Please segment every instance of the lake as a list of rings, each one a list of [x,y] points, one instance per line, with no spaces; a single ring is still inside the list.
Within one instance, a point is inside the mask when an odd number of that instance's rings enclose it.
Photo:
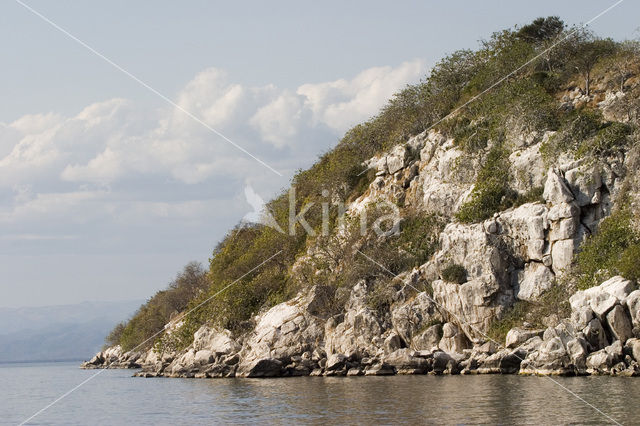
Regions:
[[[334,378],[310,377],[267,379],[196,379],[132,378],[132,370],[106,370],[34,419],[29,424],[83,425],[88,424],[157,424],[282,423],[417,424],[601,424],[610,422],[607,418],[560,386],[565,387],[622,424],[640,424],[640,378],[583,377],[551,379],[540,377],[498,376],[411,376]],[[18,424],[93,374],[97,370],[80,370],[77,363],[44,363],[40,364],[0,364],[0,424]]]

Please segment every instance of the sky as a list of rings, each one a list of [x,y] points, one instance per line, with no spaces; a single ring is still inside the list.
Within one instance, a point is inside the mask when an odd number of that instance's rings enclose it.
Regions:
[[[425,77],[430,67],[448,53],[463,48],[476,48],[479,40],[501,29],[525,24],[539,16],[559,15],[570,25],[588,21],[616,1],[447,1],[327,1],[215,2],[20,0],[121,68],[115,67],[14,0],[0,3],[0,97],[0,278],[0,306],[13,307],[77,303],[83,301],[144,299],[166,286],[187,261],[206,261],[222,236],[252,210],[244,195],[248,186],[266,200],[288,186],[294,171],[310,166],[322,153],[332,148],[348,128],[373,116],[396,91]],[[640,4],[627,0],[590,25],[598,34],[619,40],[638,37]]]

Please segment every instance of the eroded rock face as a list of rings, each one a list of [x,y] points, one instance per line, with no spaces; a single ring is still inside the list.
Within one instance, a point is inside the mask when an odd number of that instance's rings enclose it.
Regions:
[[[238,375],[250,374],[250,370],[263,364],[257,364],[258,361],[274,359],[286,364],[295,356],[300,356],[306,352],[311,352],[318,347],[324,338],[325,323],[323,319],[312,315],[309,311],[310,306],[314,312],[318,309],[318,299],[326,298],[325,289],[317,287],[305,294],[301,295],[290,301],[275,306],[264,314],[257,317],[255,327],[245,340],[240,355],[241,361],[238,367]],[[274,364],[264,361],[269,365]]]
[[[428,337],[433,333],[425,334],[424,325],[438,321],[442,323],[443,319],[436,304],[426,293],[423,292],[418,294],[409,302],[393,308],[391,312],[392,324],[395,330],[404,342],[413,343],[414,337],[418,332],[422,331],[421,336],[422,342],[417,345],[410,345],[416,349],[424,349],[424,343],[430,341]]]
[[[513,290],[511,284],[511,277],[508,272],[509,260],[502,256],[499,250],[491,241],[482,224],[472,225],[451,224],[446,227],[441,236],[441,249],[430,263],[424,266],[425,274],[429,274],[429,269],[440,270],[452,263],[464,266],[467,272],[467,283],[460,284],[437,280],[432,282],[434,300],[444,308],[443,315],[447,315],[449,320],[455,322],[471,340],[479,338],[493,320],[499,317],[505,309],[513,303]]]
[[[231,353],[234,353],[240,350],[240,346],[233,337],[232,333],[228,330],[222,330],[205,325],[196,331],[194,335],[193,347],[195,351],[207,350],[215,356],[224,355]]]
[[[365,357],[377,354],[383,345],[381,337],[383,330],[379,320],[375,313],[366,303],[367,289],[365,283],[359,283],[354,288],[345,308],[346,312],[339,323],[334,319],[328,320],[325,327],[326,343],[326,351],[330,354],[338,353],[354,355],[360,357]],[[373,342],[377,336],[377,342]]]
[[[570,203],[574,201],[574,197],[566,182],[560,172],[556,169],[550,169],[547,175],[547,179],[545,183],[543,197],[549,204],[556,205],[566,203]]]
[[[539,348],[529,353],[523,363],[521,372],[527,374],[610,374],[633,375],[640,374],[632,354],[637,345],[633,337],[632,322],[631,317],[624,303],[634,291],[633,283],[620,277],[614,277],[599,286],[575,293],[570,299],[572,310],[571,320],[564,320],[554,328],[548,328],[543,335],[543,341]],[[519,331],[513,329],[509,334],[508,342],[517,341],[514,337]],[[630,356],[627,360],[623,356],[623,347]]]
[[[535,262],[531,262],[526,265],[519,283],[519,288],[516,297],[521,300],[530,301],[534,301],[538,299],[543,292],[552,287],[555,276],[552,271],[541,263]]]
[[[451,221],[440,235],[440,248],[428,262],[411,272],[433,293],[399,290],[388,312],[379,312],[368,304],[372,284],[362,281],[347,289],[336,311],[334,304],[337,299],[330,288],[315,287],[254,317],[252,331],[236,337],[230,331],[204,326],[195,333],[193,345],[178,353],[124,353],[117,347],[102,352],[85,364],[87,368],[143,366],[143,374],[188,377],[262,377],[308,375],[367,375],[443,373],[618,374],[620,368],[633,369],[626,358],[637,360],[640,325],[640,292],[633,283],[618,277],[571,296],[572,317],[546,330],[515,329],[508,333],[505,348],[487,340],[486,333],[492,323],[509,310],[518,299],[535,303],[570,266],[580,243],[610,211],[613,197],[625,172],[625,157],[597,164],[560,159],[555,167],[547,170],[539,152],[541,135],[510,135],[508,143],[516,148],[510,159],[515,182],[510,183],[520,194],[544,185],[543,200],[497,213],[483,223],[459,224],[453,217],[463,203],[469,199],[480,163],[437,132],[429,130],[368,161],[367,167],[376,168],[377,176],[363,196],[350,205],[348,211],[360,210],[379,198],[429,214],[437,213]],[[440,273],[450,263],[465,267],[468,280],[460,284],[443,281]]]
[[[599,318],[603,318],[615,305],[623,302],[631,293],[635,287],[632,282],[620,277],[614,277],[599,285],[583,291],[579,291],[569,298],[572,310],[576,310],[580,308],[587,307],[591,308]]]
[[[505,347],[513,349],[518,347],[524,344],[528,341],[534,337],[542,337],[543,330],[534,330],[515,328],[510,330],[507,334],[505,343]]]

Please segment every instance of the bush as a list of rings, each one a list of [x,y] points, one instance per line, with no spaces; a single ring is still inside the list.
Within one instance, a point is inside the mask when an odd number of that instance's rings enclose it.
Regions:
[[[583,109],[571,113],[565,117],[559,132],[541,147],[541,152],[546,163],[551,164],[562,153],[570,153],[576,158],[608,156],[624,149],[628,144],[628,137],[632,132],[633,128],[627,124],[615,122],[604,122],[601,114],[598,110]]]
[[[544,328],[560,319],[569,317],[571,313],[570,305],[568,301],[574,290],[561,283],[557,283],[541,295],[536,302],[530,302],[518,300],[514,304],[502,317],[491,324],[487,332],[488,336],[498,342],[504,342],[508,331],[516,327],[521,327],[525,321],[529,323],[532,328]]]
[[[391,284],[390,279],[376,281],[372,290],[367,297],[367,306],[381,315],[388,311],[393,301],[393,297],[396,291]]]
[[[126,322],[121,322],[117,324],[107,336],[105,340],[105,347],[114,346],[120,344],[122,334],[126,326]]]
[[[635,241],[628,246],[623,252],[617,265],[617,269],[621,275],[628,279],[640,282],[640,241]]]
[[[450,264],[444,268],[441,273],[442,279],[445,281],[453,283],[462,284],[467,281],[467,272],[465,268],[461,265],[457,264]]]
[[[134,348],[147,349],[153,345],[154,341],[153,336],[161,331],[173,315],[184,310],[190,302],[208,288],[210,282],[207,277],[207,273],[199,263],[191,262],[176,277],[166,290],[159,291],[142,306],[126,324],[118,324],[108,336],[106,343],[111,345],[119,343],[125,352]]]
[[[631,133],[632,129],[629,125],[622,123],[615,122],[604,124],[598,131],[595,136],[589,139],[585,139],[578,147],[576,154],[580,158],[590,155],[601,156],[606,156],[621,151],[627,145],[628,137]]]
[[[526,320],[526,317],[532,306],[529,302],[523,301],[517,301],[500,319],[493,322],[488,329],[487,334],[490,338],[500,343],[505,341],[507,333],[513,328],[521,326]]]
[[[559,155],[566,152],[576,155],[582,143],[595,135],[600,130],[602,118],[601,112],[587,109],[573,111],[562,118],[562,123],[557,133],[541,146],[540,150],[545,163],[549,164],[553,164]]]
[[[517,195],[509,186],[508,182],[510,178],[507,156],[507,152],[500,146],[496,146],[490,150],[484,164],[478,174],[474,188],[471,195],[471,199],[462,205],[456,216],[459,221],[465,223],[469,223],[478,222],[489,218],[495,213],[511,207],[516,199]]]
[[[406,269],[420,266],[429,260],[439,247],[439,235],[444,227],[444,221],[436,215],[422,215],[413,211],[405,217],[401,222],[400,227],[400,233],[395,239],[390,241],[390,244],[405,254],[406,262]]]
[[[544,191],[544,187],[540,186],[541,187],[535,187],[523,194],[518,194],[513,204],[513,207],[518,207],[524,204],[537,202],[541,203],[545,203],[543,196]]]
[[[597,232],[585,241],[576,257],[576,275],[578,287],[584,289],[598,285],[613,275],[622,275],[629,279],[637,280],[640,275],[640,262],[637,257],[640,252],[640,234],[632,227],[632,216],[629,208],[624,206],[602,221]]]

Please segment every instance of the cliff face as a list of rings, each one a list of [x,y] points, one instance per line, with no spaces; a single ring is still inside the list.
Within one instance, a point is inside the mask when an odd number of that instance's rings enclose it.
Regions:
[[[556,132],[508,132],[504,142],[510,186],[525,201],[474,224],[461,222],[458,214],[473,198],[478,176],[493,145],[472,154],[441,132],[430,129],[365,162],[377,174],[363,194],[349,205],[346,211],[352,216],[383,199],[419,215],[437,215],[445,222],[435,254],[416,268],[391,274],[387,302],[381,307],[373,300],[379,296],[374,281],[362,279],[340,288],[309,283],[296,297],[260,313],[252,319],[250,331],[239,334],[204,324],[194,335],[193,343],[182,351],[123,353],[118,346],[110,348],[82,365],[86,368],[143,367],[139,375],[179,377],[260,377],[308,375],[364,375],[442,373],[611,374],[640,375],[640,293],[634,282],[617,276],[592,289],[577,291],[569,273],[581,244],[621,202],[622,195],[631,200],[631,208],[636,210],[640,192],[637,172],[639,148],[637,141],[612,154],[577,158],[562,152],[551,159],[543,153]],[[519,306],[541,306],[549,302],[543,298],[559,286],[571,292],[570,309],[549,315],[534,325],[524,317],[507,335],[505,340],[495,338],[494,325]],[[626,115],[620,113],[619,103],[625,94],[596,89],[590,97],[573,90],[563,94],[559,102],[563,108],[575,108],[590,102],[610,120],[626,121]],[[451,280],[444,271],[453,264],[465,272],[462,279]],[[295,265],[299,267],[318,253],[312,245]],[[336,246],[343,244],[338,231],[331,237]]]

